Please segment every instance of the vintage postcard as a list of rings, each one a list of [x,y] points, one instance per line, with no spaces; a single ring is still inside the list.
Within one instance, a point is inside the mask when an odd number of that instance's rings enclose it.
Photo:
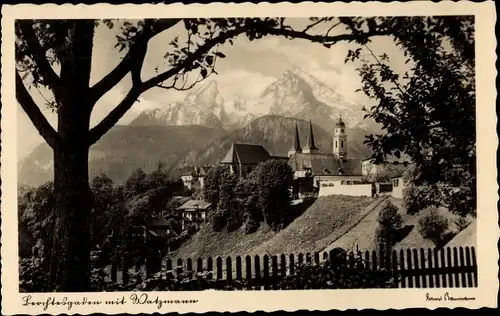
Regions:
[[[1,130],[2,314],[60,314],[240,311],[315,310],[496,307],[498,285],[498,209],[495,63],[494,2],[343,3],[164,5],[18,5],[2,7]]]

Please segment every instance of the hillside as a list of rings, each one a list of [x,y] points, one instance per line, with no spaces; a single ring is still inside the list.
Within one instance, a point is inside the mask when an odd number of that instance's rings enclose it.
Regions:
[[[282,231],[275,233],[263,224],[257,232],[252,234],[245,234],[241,228],[233,232],[214,232],[209,225],[205,226],[177,251],[171,254],[172,257],[191,258],[214,256],[219,256],[250,254],[278,254],[286,252],[311,252],[321,250],[348,230],[383,200],[364,197],[338,196],[321,197],[298,218]]]
[[[189,161],[201,164],[212,164],[221,160],[234,142],[239,142],[263,145],[272,155],[279,156],[287,156],[288,150],[293,146],[295,122],[299,126],[300,140],[303,147],[306,144],[308,135],[308,122],[304,120],[274,115],[267,115],[256,119],[243,128],[233,131],[210,143],[196,152],[189,155]],[[369,149],[363,143],[366,131],[358,128],[347,129],[348,137],[348,155],[357,158],[366,158],[371,154]],[[332,134],[317,125],[316,126],[313,121],[316,144],[322,152],[332,152]]]
[[[211,141],[218,138],[224,132],[218,129],[192,125],[184,126],[115,126],[90,149],[90,176],[103,172],[116,182],[120,182],[126,179],[132,171],[140,167],[147,172],[156,167],[159,161],[163,161],[168,168],[174,167],[183,162],[184,158],[192,151],[196,150]],[[52,179],[52,151],[45,143],[35,149],[24,161],[18,171],[20,184],[39,185]]]
[[[354,227],[347,233],[330,245],[327,250],[337,247],[345,249],[354,250],[358,247],[362,251],[371,250],[375,250],[375,237],[378,224],[377,220],[378,216],[378,212],[370,212],[359,224]],[[395,245],[394,249],[419,248],[434,248],[433,242],[427,239],[423,238],[419,231],[418,227],[420,219],[429,214],[428,210],[424,210],[414,215],[407,214],[403,207],[401,199],[388,198],[392,203],[398,207],[404,223],[407,234],[402,237],[405,237]],[[440,207],[439,213],[447,218],[450,224],[449,229],[457,235],[445,246],[466,245],[471,246],[475,245],[475,220],[461,232],[455,224],[455,220],[459,217]]]
[[[433,243],[421,236],[418,230],[418,221],[428,213],[423,211],[416,215],[407,215],[401,207],[401,201],[390,197],[371,198],[365,197],[341,196],[327,196],[319,198],[299,217],[284,229],[276,233],[263,223],[257,233],[245,234],[241,228],[233,232],[215,232],[207,224],[185,244],[169,256],[173,258],[188,258],[226,256],[267,254],[272,255],[284,253],[301,253],[323,251],[329,251],[334,248],[339,247],[354,252],[358,247],[360,251],[375,250],[375,236],[378,225],[377,220],[378,215],[385,201],[389,200],[399,207],[408,233],[401,241],[396,244],[395,249],[418,248],[434,248]],[[460,231],[446,246],[476,246],[475,220],[470,225]],[[441,208],[440,212],[450,220],[450,230],[455,232],[459,229],[453,224],[456,216]]]

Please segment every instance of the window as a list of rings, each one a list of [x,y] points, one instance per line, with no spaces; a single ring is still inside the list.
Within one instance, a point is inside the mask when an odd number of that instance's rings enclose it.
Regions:
[[[339,147],[338,146],[338,143],[336,139],[335,144],[335,148]]]
[[[399,185],[399,179],[394,179],[393,182],[393,187],[398,187]]]
[[[341,129],[341,133],[344,133],[344,129]]]
[[[345,147],[344,146],[344,142],[342,140],[341,142],[341,148]]]

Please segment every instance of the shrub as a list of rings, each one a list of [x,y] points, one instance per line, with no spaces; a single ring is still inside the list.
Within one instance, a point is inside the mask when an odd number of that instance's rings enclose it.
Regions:
[[[379,225],[376,232],[376,239],[378,247],[382,250],[390,250],[394,246],[397,241],[398,232],[400,231],[403,226],[403,221],[401,216],[398,211],[398,208],[389,201],[388,200],[381,210],[378,217],[378,223]]]
[[[429,239],[438,247],[442,247],[446,240],[448,227],[449,225],[447,218],[439,214],[435,208],[432,208],[427,216],[423,217],[419,222],[419,232],[424,238]]]
[[[466,228],[470,223],[471,222],[464,217],[458,216],[460,217],[456,218],[454,222],[456,227],[459,232]]]
[[[403,192],[403,198],[404,206],[408,214],[416,214],[420,211],[428,207],[432,206],[436,207],[440,205],[441,199],[441,193],[436,185],[425,185],[417,186],[410,184]]]
[[[229,211],[227,210],[222,209],[218,209],[213,212],[213,214],[211,220],[212,226],[214,231],[219,232],[223,230],[226,226],[228,222]]]

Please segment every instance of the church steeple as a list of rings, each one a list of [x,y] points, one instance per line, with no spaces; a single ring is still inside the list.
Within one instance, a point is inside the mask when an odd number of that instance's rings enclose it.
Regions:
[[[336,157],[336,158],[340,160],[344,160],[346,159],[347,151],[347,138],[346,129],[345,131],[346,126],[341,117],[340,117],[338,122],[336,123],[334,132],[333,143],[333,153]]]
[[[310,119],[309,124],[309,133],[308,140],[303,152],[306,153],[310,153],[317,152],[319,149],[315,146],[315,142],[313,130],[312,122]]]
[[[290,158],[293,154],[297,153],[301,153],[302,151],[302,149],[300,145],[300,140],[299,133],[298,129],[297,122],[295,122],[295,135],[293,147],[289,150],[288,155]]]

